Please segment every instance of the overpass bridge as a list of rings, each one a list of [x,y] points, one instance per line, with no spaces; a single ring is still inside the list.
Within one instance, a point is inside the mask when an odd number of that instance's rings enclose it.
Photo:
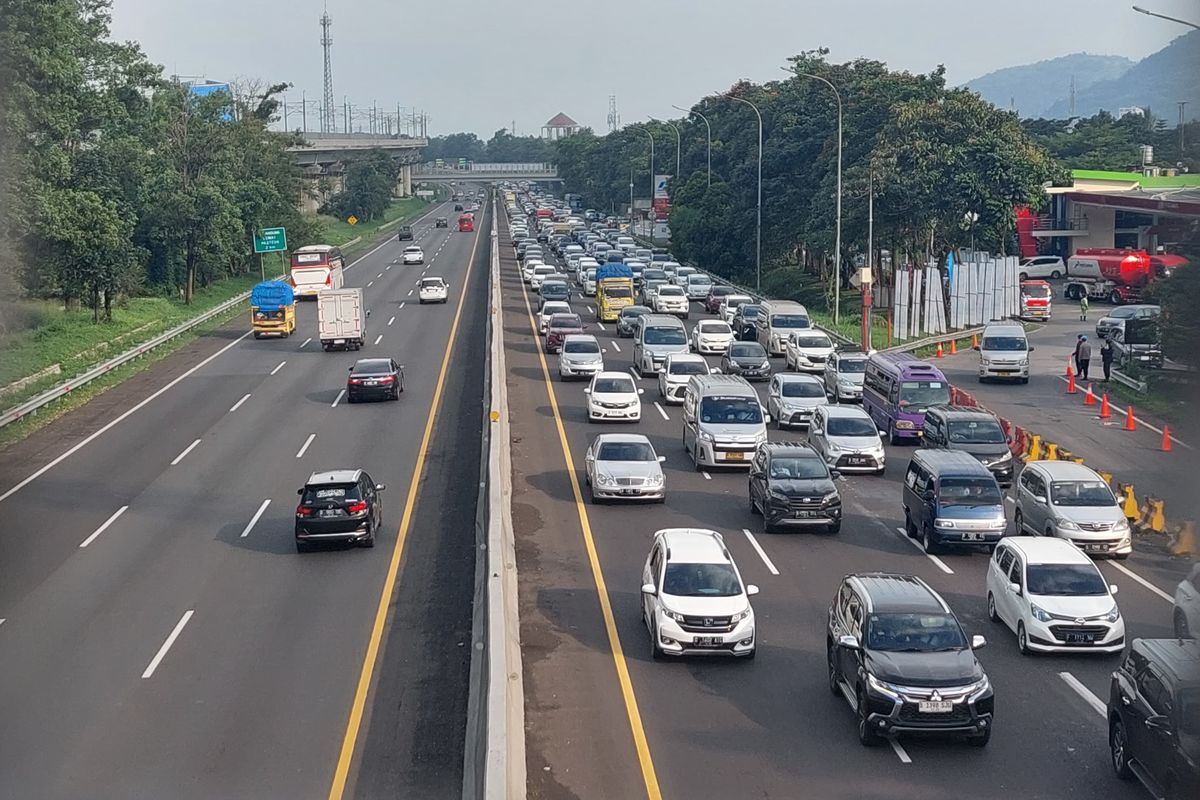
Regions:
[[[388,154],[400,168],[394,194],[402,197],[411,196],[414,166],[421,162],[423,149],[429,144],[427,139],[402,136],[303,132],[304,142],[288,148],[296,164],[302,167],[304,175],[304,189],[301,200],[301,210],[313,212],[331,196],[343,188],[346,163],[367,152],[379,149]]]
[[[450,166],[437,167],[433,163],[427,162],[416,167],[413,173],[413,180],[424,182],[443,182],[463,180],[561,181],[556,168],[553,164],[541,163],[473,163],[464,169]]]

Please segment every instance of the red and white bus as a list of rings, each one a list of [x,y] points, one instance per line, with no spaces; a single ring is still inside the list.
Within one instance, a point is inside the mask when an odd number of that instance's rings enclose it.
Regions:
[[[458,220],[458,230],[461,232],[474,232],[474,221],[473,214],[469,213],[463,213]]]
[[[316,297],[320,291],[328,289],[340,289],[343,285],[344,260],[340,248],[330,245],[307,245],[292,252],[290,276],[295,297]]]

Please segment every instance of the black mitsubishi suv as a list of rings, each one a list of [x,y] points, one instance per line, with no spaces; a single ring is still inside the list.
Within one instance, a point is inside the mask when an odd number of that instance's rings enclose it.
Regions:
[[[864,746],[876,745],[886,737],[902,733],[965,734],[969,743],[982,748],[989,742],[992,726],[994,698],[990,683],[973,651],[987,644],[982,636],[967,638],[956,617],[944,600],[918,576],[875,573],[846,575],[829,610],[827,633],[828,681],[833,695],[845,697],[856,714],[858,738]]]

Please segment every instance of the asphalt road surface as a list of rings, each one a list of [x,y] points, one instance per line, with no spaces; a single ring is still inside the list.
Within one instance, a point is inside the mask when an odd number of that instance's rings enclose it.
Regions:
[[[838,482],[846,514],[840,535],[763,533],[761,518],[748,513],[745,472],[696,472],[681,445],[680,409],[660,403],[655,380],[638,380],[644,390],[642,420],[636,424],[597,425],[586,422],[583,384],[558,381],[556,355],[541,355],[516,261],[502,224],[503,311],[514,444],[514,517],[520,582],[530,796],[534,798],[919,798],[933,800],[956,798],[1143,798],[1142,788],[1117,781],[1109,764],[1103,707],[1116,657],[1020,656],[1012,632],[986,620],[985,552],[930,557],[903,534],[899,487],[910,449],[889,447],[885,476],[845,476]],[[875,570],[919,574],[951,604],[969,634],[984,634],[990,643],[978,653],[996,690],[996,727],[990,745],[980,751],[960,741],[907,737],[871,750],[858,744],[851,708],[827,690],[824,631],[828,606],[844,573]],[[654,662],[639,609],[640,574],[654,530],[680,525],[721,531],[747,582],[757,584],[758,654],[756,661],[704,660]],[[665,461],[667,497],[665,505],[591,505],[583,502],[583,454],[597,432],[616,430],[646,434]],[[1122,564],[1103,562],[1099,569],[1121,589],[1118,599],[1130,637],[1170,635],[1173,585],[1143,578],[1144,560],[1138,553]],[[605,369],[629,369],[632,346],[596,320],[591,299],[575,296],[573,304],[605,351]],[[804,440],[805,433],[772,429],[771,439]]]
[[[487,225],[472,234],[432,226],[436,215],[456,217],[444,203],[414,225],[426,264],[402,266],[394,237],[352,262],[345,285],[365,288],[369,344],[360,352],[323,352],[317,342],[314,304],[298,306],[299,328],[290,339],[255,341],[241,320],[206,336],[2,454],[0,469],[0,795],[15,798],[314,798],[332,796],[450,797],[461,789],[477,485],[487,296]],[[374,549],[340,549],[297,555],[292,535],[296,491],[313,470],[358,466],[386,485],[384,525]],[[347,405],[342,394],[348,367],[359,357],[389,355],[406,366],[405,390],[399,402]],[[443,276],[451,286],[447,305],[418,306],[414,284],[422,274]]]

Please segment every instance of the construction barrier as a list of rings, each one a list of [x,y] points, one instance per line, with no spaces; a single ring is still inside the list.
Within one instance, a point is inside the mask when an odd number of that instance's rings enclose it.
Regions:
[[[1141,533],[1164,533],[1165,527],[1164,504],[1162,500],[1148,495],[1139,510],[1139,516],[1133,524]]]
[[[1172,537],[1170,552],[1176,556],[1193,556],[1197,553],[1195,522],[1188,521],[1178,527]]]
[[[1133,484],[1119,484],[1119,490],[1122,496],[1121,503],[1125,517],[1131,521],[1138,519],[1138,505]]]

